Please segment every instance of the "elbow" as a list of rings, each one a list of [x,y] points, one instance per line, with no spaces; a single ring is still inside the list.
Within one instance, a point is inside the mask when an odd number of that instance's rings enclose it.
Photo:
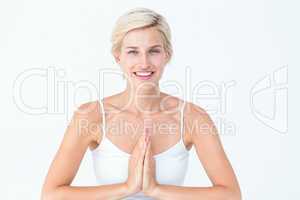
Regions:
[[[53,200],[53,198],[51,198],[49,194],[47,194],[43,193],[41,196],[41,200]]]
[[[218,199],[220,198],[220,200],[222,199],[223,200],[242,200],[242,196],[241,191],[239,187],[240,186],[228,186],[220,185],[217,187],[222,188],[221,191],[222,191],[219,196]]]
[[[45,182],[43,186],[44,187],[42,187],[40,199],[43,200],[50,200],[50,194],[49,190],[46,185]]]
[[[52,200],[56,199],[54,196],[54,192],[52,191],[43,190],[41,196],[41,200]]]
[[[55,188],[50,188],[52,189],[47,188],[43,188],[42,191],[41,196],[41,200],[58,200],[63,199],[61,195],[59,195],[59,193],[57,189]]]
[[[242,200],[242,196],[241,191],[239,187],[233,189],[231,189],[233,188],[229,189],[228,197],[228,200]]]
[[[41,200],[51,200],[55,199],[51,196],[54,196],[50,193],[52,192],[46,191],[43,190],[41,194]]]

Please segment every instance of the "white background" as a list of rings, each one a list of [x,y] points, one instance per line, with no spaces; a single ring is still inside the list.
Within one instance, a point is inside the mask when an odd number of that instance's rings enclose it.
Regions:
[[[0,55],[1,93],[0,190],[0,199],[39,199],[41,187],[51,161],[59,145],[71,114],[76,107],[84,102],[97,99],[100,94],[105,96],[113,94],[124,88],[124,83],[120,77],[104,77],[104,91],[99,87],[100,83],[99,70],[106,68],[118,69],[110,53],[110,34],[116,18],[129,9],[136,7],[145,7],[153,9],[166,17],[171,27],[173,35],[174,56],[163,77],[162,84],[177,81],[189,95],[189,100],[207,109],[216,122],[221,121],[218,126],[222,142],[240,183],[244,200],[285,199],[299,199],[299,160],[297,154],[299,139],[299,129],[294,126],[299,108],[295,86],[300,83],[298,77],[300,36],[299,21],[299,1],[266,1],[261,0],[245,1],[231,0],[225,1],[115,1],[63,1],[13,0],[0,2]],[[186,186],[207,186],[211,184],[204,171],[193,149],[191,149],[189,168],[185,183]],[[87,152],[73,185],[95,185],[90,152]],[[208,93],[199,100],[193,98],[192,88],[200,88],[200,94]],[[184,95],[165,85],[162,90],[178,96]],[[53,86],[68,89],[68,91],[53,92]],[[222,84],[233,83],[227,90],[222,90]],[[55,81],[50,77],[55,73]],[[228,129],[234,130],[227,134]],[[31,76],[34,72],[40,74]]]

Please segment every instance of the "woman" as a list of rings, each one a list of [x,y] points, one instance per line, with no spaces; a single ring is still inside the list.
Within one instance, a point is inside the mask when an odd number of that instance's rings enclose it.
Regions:
[[[166,65],[170,61],[172,54],[171,36],[169,26],[163,17],[157,13],[148,9],[139,8],[130,11],[119,18],[112,35],[112,52],[116,61],[121,67],[127,82],[127,88],[122,92],[95,102],[91,102],[81,105],[74,114],[72,120],[67,129],[60,147],[51,165],[44,184],[42,194],[42,199],[106,199],[154,199],[191,200],[206,199],[213,200],[226,199],[237,200],[241,199],[239,185],[232,168],[224,152],[215,127],[212,121],[206,112],[198,106],[162,92],[159,88],[159,81]],[[212,187],[182,187],[187,168],[189,151],[193,145],[196,150],[197,154],[213,184]],[[100,186],[86,187],[70,186],[88,147],[92,151],[95,173]]]

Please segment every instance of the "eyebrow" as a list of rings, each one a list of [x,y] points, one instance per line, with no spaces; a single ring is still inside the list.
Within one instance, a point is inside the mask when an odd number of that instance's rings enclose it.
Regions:
[[[130,48],[131,49],[138,49],[138,47],[136,46],[130,46],[126,47],[126,49]],[[152,46],[148,47],[150,48],[163,47],[161,46],[163,45],[154,45]]]

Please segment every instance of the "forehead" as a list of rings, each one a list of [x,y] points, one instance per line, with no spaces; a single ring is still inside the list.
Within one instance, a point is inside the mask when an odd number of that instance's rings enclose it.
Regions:
[[[122,47],[125,48],[129,46],[137,46],[135,47],[145,48],[156,45],[159,45],[163,46],[163,41],[161,33],[154,27],[149,28],[137,29],[131,31],[126,34],[123,40],[123,43]]]

